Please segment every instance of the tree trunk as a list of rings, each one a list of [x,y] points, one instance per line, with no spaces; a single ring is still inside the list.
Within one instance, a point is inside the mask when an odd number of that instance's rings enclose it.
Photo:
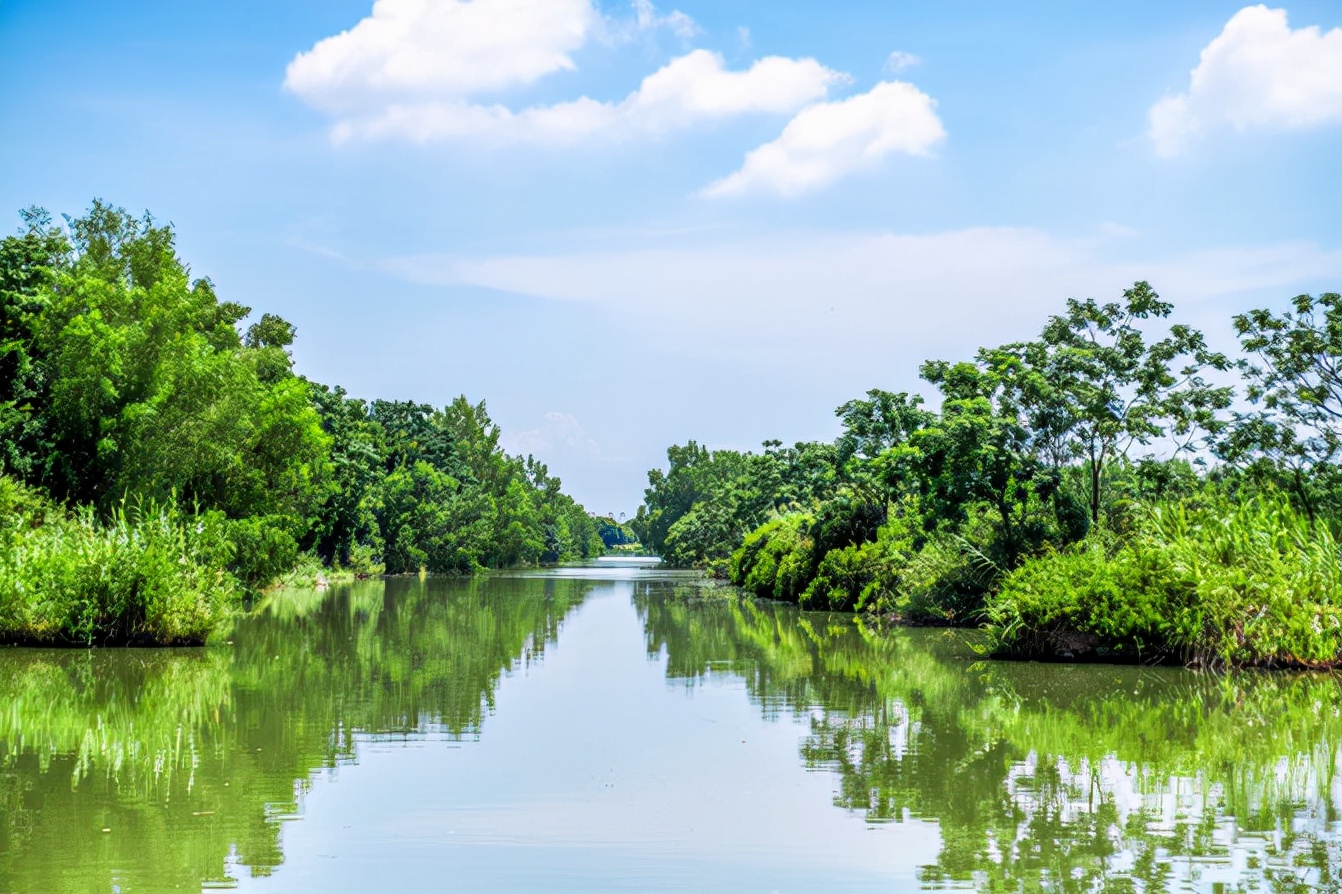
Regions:
[[[1100,513],[1100,493],[1102,468],[1100,459],[1092,457],[1090,463],[1091,481],[1090,496],[1092,525],[1098,525]]]

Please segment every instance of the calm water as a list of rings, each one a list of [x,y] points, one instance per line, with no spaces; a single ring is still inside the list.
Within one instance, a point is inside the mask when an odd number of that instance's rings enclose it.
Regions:
[[[257,892],[496,891],[890,892],[943,888],[1001,891],[1338,890],[1342,887],[1342,683],[1330,676],[1249,675],[1229,678],[1174,670],[981,663],[961,634],[913,630],[876,633],[845,617],[733,601],[678,574],[607,561],[598,567],[483,579],[370,582],[321,593],[282,593],[230,634],[231,644],[206,649],[97,651],[0,650],[0,890],[7,892],[136,892],[227,887]]]

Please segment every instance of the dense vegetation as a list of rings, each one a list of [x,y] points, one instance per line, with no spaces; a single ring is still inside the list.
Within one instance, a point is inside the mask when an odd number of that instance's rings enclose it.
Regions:
[[[20,232],[0,244],[0,641],[82,642],[199,642],[240,600],[294,566],[301,556],[355,573],[459,572],[592,556],[603,550],[599,524],[566,494],[544,464],[504,453],[485,406],[462,397],[441,408],[410,401],[361,400],[294,374],[289,351],[296,327],[267,312],[242,329],[252,309],[219,297],[209,279],[195,278],[177,253],[173,228],[95,201],[86,215],[58,227],[44,210],[29,209]]]
[[[1342,528],[1342,295],[1295,298],[1293,312],[1254,311],[1234,318],[1245,358],[1237,362],[1209,348],[1199,331],[1170,321],[1173,308],[1141,281],[1116,302],[1070,301],[1035,340],[982,349],[969,362],[928,361],[921,376],[939,392],[939,409],[930,409],[922,396],[874,390],[836,410],[843,430],[834,443],[765,444],[763,452],[712,451],[693,442],[668,450],[669,470],[655,470],[633,526],[645,544],[675,564],[711,566],[754,595],[825,609],[876,611],[913,623],[989,624],[997,654],[1052,658],[1178,659],[1194,663],[1327,666],[1342,663],[1342,572],[1337,537]]]

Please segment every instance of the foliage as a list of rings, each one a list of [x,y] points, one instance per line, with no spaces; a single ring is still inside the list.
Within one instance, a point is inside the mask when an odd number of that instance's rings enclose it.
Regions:
[[[1316,299],[1306,294],[1293,299],[1294,314],[1287,312],[1278,316],[1263,308],[1233,317],[1244,349],[1258,356],[1258,363],[1246,363],[1244,368],[1250,380],[1247,397],[1271,411],[1278,411],[1286,424],[1303,427],[1307,433],[1294,444],[1296,450],[1316,462],[1333,460],[1342,448],[1342,372],[1337,359],[1342,356],[1342,293],[1324,293]]]
[[[186,644],[203,642],[215,626],[240,604],[243,590],[227,569],[234,548],[226,532],[226,523],[220,512],[186,515],[171,503],[138,502],[117,507],[104,524],[88,506],[66,516],[53,507],[38,507],[30,496],[13,497],[18,488],[5,478],[6,503],[27,503],[27,511],[4,516],[11,521],[0,533],[0,642],[71,644]]]
[[[642,543],[673,565],[692,566],[726,561],[748,532],[778,513],[805,508],[834,493],[836,453],[831,445],[800,443],[785,449],[779,441],[767,441],[761,455],[727,450],[712,451],[692,441],[683,447],[675,446],[668,449],[669,471],[651,470],[644,501],[631,525]]]
[[[814,546],[810,533],[813,517],[802,513],[793,513],[770,521],[747,536],[742,546],[730,559],[730,579],[747,592],[763,598],[798,602],[808,586]]]
[[[1240,364],[1247,380],[1246,396],[1258,409],[1236,415],[1233,425],[1217,445],[1218,454],[1241,470],[1245,477],[1255,483],[1269,482],[1286,489],[1312,520],[1321,516],[1342,517],[1342,475],[1337,464],[1342,442],[1342,294],[1325,293],[1316,298],[1304,294],[1292,299],[1293,311],[1275,315],[1268,309],[1256,309],[1232,319],[1244,350],[1252,358]]]
[[[966,523],[974,507],[985,507],[998,527],[996,541],[1008,568],[1043,539],[1047,522],[1043,517],[1058,492],[1061,478],[1032,449],[1030,434],[1004,390],[1002,376],[967,363],[949,364],[941,361],[924,364],[922,376],[942,389],[945,398],[939,419],[910,438],[910,445],[892,457],[908,491],[917,495],[927,517],[926,526],[945,528]]]
[[[1224,371],[1231,365],[1225,355],[1209,350],[1201,333],[1183,324],[1170,325],[1166,336],[1149,344],[1142,323],[1170,317],[1173,305],[1160,299],[1148,283],[1139,281],[1123,293],[1122,302],[1099,303],[1092,299],[1067,301],[1067,313],[1050,318],[1038,340],[979,352],[979,362],[1007,380],[1013,402],[1041,456],[1049,459],[1055,468],[1078,458],[1088,473],[1087,489],[1092,524],[1099,524],[1106,466],[1127,456],[1134,444],[1148,445],[1156,438],[1172,438],[1178,451],[1195,447],[1199,433],[1217,433],[1223,424],[1216,413],[1230,405],[1231,388],[1213,386],[1201,376],[1205,369]]]
[[[638,537],[631,526],[617,521],[613,517],[603,516],[595,517],[597,532],[606,550],[618,547],[632,547],[639,543]]]
[[[1097,654],[1151,659],[1166,657],[1212,665],[1331,666],[1342,663],[1342,550],[1327,527],[1313,525],[1281,495],[1266,495],[1236,500],[1214,493],[1205,498],[1156,505],[1145,512],[1133,537],[1116,544],[1095,538],[1076,549],[1033,559],[1007,578],[987,606],[997,649],[1004,653],[1048,657],[1078,657]]]
[[[24,230],[0,241],[0,472],[73,508],[84,528],[68,523],[10,544],[6,560],[29,574],[39,574],[36,556],[76,549],[56,545],[56,530],[84,531],[69,542],[93,543],[106,531],[140,527],[141,518],[122,519],[123,505],[152,507],[190,528],[190,514],[226,540],[228,581],[219,584],[219,604],[228,604],[238,583],[253,594],[288,571],[307,552],[331,566],[365,573],[434,571],[455,572],[589,558],[604,550],[597,524],[540,462],[506,454],[483,402],[472,404],[464,396],[441,408],[409,401],[364,401],[294,375],[289,350],[296,337],[295,325],[269,312],[245,326],[251,308],[219,298],[209,279],[195,278],[177,252],[174,228],[95,200],[86,214],[57,226],[41,208],[24,211]],[[99,640],[122,641],[130,635],[121,629],[87,632]],[[164,626],[165,642],[196,637],[198,630],[183,634]],[[205,586],[184,571],[182,587]],[[137,621],[135,637],[150,636]]]
[[[748,593],[817,608],[881,612],[912,623],[975,624],[988,621],[1011,650],[1060,655],[1165,654],[1203,663],[1335,663],[1328,589],[1332,537],[1342,531],[1342,303],[1336,292],[1295,298],[1293,314],[1258,310],[1234,318],[1245,352],[1257,359],[1236,364],[1208,346],[1200,331],[1170,320],[1174,309],[1145,282],[1136,282],[1115,302],[1070,299],[1033,340],[979,350],[972,361],[928,361],[921,376],[940,392],[939,408],[928,410],[921,396],[873,390],[835,410],[843,429],[832,444],[799,444],[786,457],[771,440],[762,454],[705,450],[694,443],[669,450],[670,471],[653,470],[637,522],[648,544],[674,564],[718,567]],[[1218,380],[1238,368],[1255,411],[1226,418],[1234,388]],[[1213,545],[1216,531],[1241,533],[1239,546]],[[1250,595],[1253,587],[1275,588],[1271,600]],[[1234,555],[1208,572],[1210,555]],[[1224,463],[1208,468],[1208,448]],[[1007,611],[1018,600],[1021,618]]]

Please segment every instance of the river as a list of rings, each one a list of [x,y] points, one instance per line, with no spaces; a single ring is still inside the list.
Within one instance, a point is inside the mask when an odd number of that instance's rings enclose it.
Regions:
[[[149,892],[231,888],[255,892],[830,892],[944,889],[1034,891],[1286,891],[1342,889],[1342,684],[1336,676],[1258,673],[1228,676],[1160,668],[984,662],[965,631],[871,629],[856,619],[740,600],[690,575],[627,560],[468,579],[397,579],[277,594],[207,649],[0,650],[0,892]]]

